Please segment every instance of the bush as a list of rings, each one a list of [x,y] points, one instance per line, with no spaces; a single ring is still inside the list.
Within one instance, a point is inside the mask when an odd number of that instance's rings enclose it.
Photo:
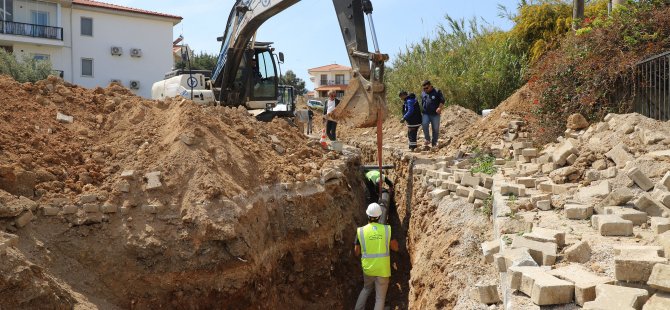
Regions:
[[[27,56],[23,57],[22,61],[19,62],[13,54],[7,52],[3,49],[0,49],[0,75],[9,75],[19,82],[34,82],[47,78],[52,72],[51,62],[47,61],[37,61]]]

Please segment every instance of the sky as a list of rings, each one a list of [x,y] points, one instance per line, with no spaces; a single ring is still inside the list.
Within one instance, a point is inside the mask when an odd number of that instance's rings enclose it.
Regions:
[[[303,0],[270,19],[260,27],[256,40],[274,42],[274,47],[285,54],[285,62],[282,66],[282,73],[291,70],[307,82],[307,89],[312,90],[313,86],[309,79],[307,69],[335,63],[350,66],[332,1],[328,0]],[[433,37],[438,26],[445,23],[445,15],[460,19],[481,18],[491,25],[507,31],[512,27],[512,21],[499,17],[498,3],[514,10],[519,0],[372,0],[374,9],[373,18],[381,52],[389,54],[392,62],[395,55],[407,46],[420,41],[423,37]],[[196,52],[205,52],[218,55],[221,43],[216,41],[216,37],[221,36],[225,30],[225,25],[235,0],[199,0],[195,1],[159,0],[100,0],[106,2],[181,16],[184,20],[173,29],[175,39],[182,33],[185,42]],[[368,41],[371,37],[368,30]],[[371,42],[368,48],[373,49]]]

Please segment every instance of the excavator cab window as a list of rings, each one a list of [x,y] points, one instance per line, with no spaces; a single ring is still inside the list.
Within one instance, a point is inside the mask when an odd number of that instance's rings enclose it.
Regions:
[[[252,59],[250,64],[252,88],[250,97],[254,100],[272,100],[276,98],[277,94],[277,82],[276,65],[270,50],[266,50],[264,51],[258,51]]]

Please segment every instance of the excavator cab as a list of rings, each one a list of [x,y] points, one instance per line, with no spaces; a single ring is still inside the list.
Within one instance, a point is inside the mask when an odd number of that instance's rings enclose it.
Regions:
[[[260,109],[271,109],[277,104],[278,88],[278,84],[279,80],[277,66],[273,52],[274,49],[270,46],[271,42],[256,42],[253,49],[249,49],[245,55],[238,69],[238,73],[235,80],[235,84],[244,100],[244,104],[246,108],[251,110]]]

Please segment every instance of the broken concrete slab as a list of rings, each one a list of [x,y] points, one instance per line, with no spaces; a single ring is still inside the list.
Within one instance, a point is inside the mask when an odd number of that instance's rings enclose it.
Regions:
[[[622,251],[617,255],[615,257],[615,276],[617,280],[622,281],[645,283],[647,282],[652,272],[653,266],[659,263],[663,264],[667,263],[667,258],[659,257],[657,251],[650,249],[640,249],[638,250],[632,250]]]
[[[605,214],[617,215],[625,220],[629,220],[633,222],[633,225],[640,225],[647,222],[647,213],[631,208],[619,206],[610,206],[604,208]]]
[[[603,236],[629,236],[633,234],[633,225],[632,221],[622,219],[622,218],[616,215],[593,215],[592,218],[592,226],[598,229],[599,233]]]
[[[530,254],[528,248],[517,248],[513,249],[504,249],[499,253],[494,255],[494,261],[497,268],[499,272],[506,272],[510,267],[525,266],[538,267],[538,265]]]
[[[651,190],[654,186],[653,182],[637,167],[633,167],[627,171],[627,176],[639,186],[643,191],[647,191]]]
[[[530,296],[532,302],[539,306],[565,304],[573,301],[575,289],[574,284],[568,281],[562,280],[550,274],[543,271],[541,272],[535,271],[522,273],[521,288],[520,290],[525,294]]]
[[[591,206],[583,205],[569,204],[564,205],[565,214],[566,218],[573,220],[582,220],[589,219],[593,214],[593,207]]]
[[[548,243],[535,241],[525,237],[526,236],[515,236],[511,246],[513,248],[527,248],[530,254],[538,265],[550,266],[554,264],[556,260],[557,256],[557,243]]]
[[[162,184],[160,179],[161,175],[161,171],[155,171],[153,172],[147,173],[146,172],[145,177],[147,181],[146,190],[151,190],[158,189],[162,187]]]
[[[549,271],[548,273],[561,279],[573,283],[575,288],[575,304],[582,306],[587,302],[592,301],[596,299],[596,286],[602,284],[612,284],[616,281],[610,278],[596,275],[584,267],[578,264],[570,264],[570,265],[562,267]]]
[[[555,164],[556,162],[559,166],[563,166],[566,164],[568,156],[572,154],[577,154],[577,149],[569,138],[557,146],[552,155],[552,159]]]
[[[634,202],[635,208],[646,213],[650,216],[655,217],[667,217],[670,213],[670,209],[669,209],[659,202],[651,197],[648,193],[644,193]]]
[[[643,289],[632,288],[606,284],[600,284],[596,286],[596,300],[585,303],[583,309],[588,310],[600,310],[621,309],[640,310],[648,298],[648,292]]]
[[[621,168],[625,167],[628,162],[634,159],[632,155],[629,152],[627,148],[624,143],[619,143],[608,152],[604,155],[610,159],[616,164],[617,168]]]
[[[560,247],[565,246],[565,232],[541,227],[533,227],[532,232],[522,235],[525,237],[532,240],[542,242],[549,242],[556,243]]]
[[[492,263],[494,260],[494,255],[500,252],[500,241],[496,240],[491,240],[493,241],[488,241],[481,244],[483,254],[485,258],[486,263]]]
[[[661,234],[669,230],[670,230],[670,218],[656,217],[651,217],[650,223],[651,227],[655,234]]]
[[[643,310],[666,310],[670,309],[670,293],[662,292],[656,292],[644,305]]]
[[[670,292],[670,265],[664,264],[658,264],[654,265],[650,276],[647,282],[651,287],[665,292]]]
[[[590,246],[587,241],[579,241],[568,247],[565,251],[565,259],[571,262],[581,263],[585,263],[589,261],[591,257],[592,252]]]
[[[629,188],[623,187],[624,188],[619,188],[613,191],[606,196],[605,199],[600,202],[596,208],[596,212],[600,214],[604,213],[602,207],[607,206],[619,206],[624,205],[634,198],[634,194]]]

